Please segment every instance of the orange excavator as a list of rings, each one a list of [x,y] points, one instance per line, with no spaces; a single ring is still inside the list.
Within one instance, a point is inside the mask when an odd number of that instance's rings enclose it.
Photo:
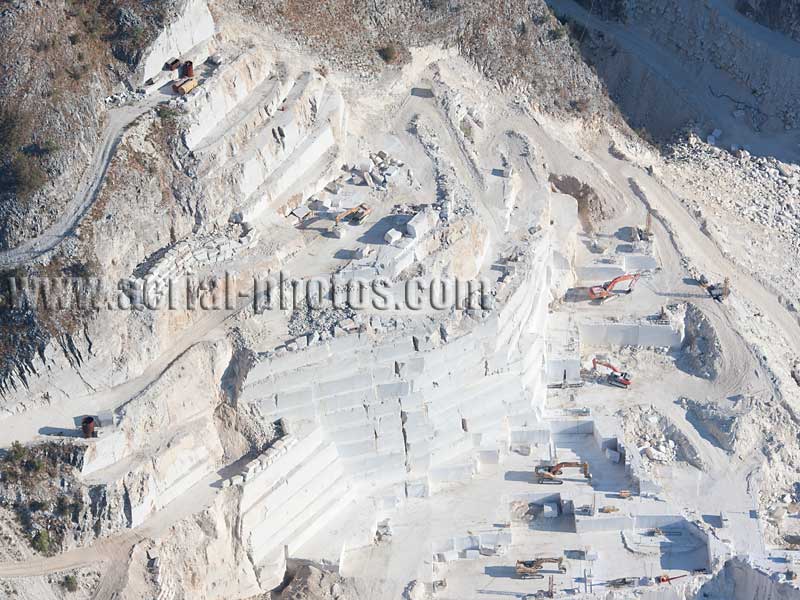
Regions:
[[[581,468],[584,476],[587,480],[591,480],[592,476],[589,470],[589,466],[588,462],[561,462],[554,465],[540,465],[535,468],[535,473],[539,484],[550,484],[559,485],[563,484],[563,480],[559,479],[557,476],[562,474],[563,468]]]
[[[632,383],[632,376],[628,373],[622,371],[608,362],[599,359],[595,357],[592,362],[592,370],[596,372],[598,366],[603,366],[610,369],[610,373],[606,375],[606,382],[610,385],[628,390]]]
[[[589,296],[591,300],[598,300],[603,301],[613,296],[613,290],[617,285],[626,281],[630,281],[629,288],[623,292],[627,294],[632,292],[636,283],[640,279],[641,274],[637,273],[635,274],[627,274],[619,276],[605,283],[601,286],[594,286],[589,289]]]

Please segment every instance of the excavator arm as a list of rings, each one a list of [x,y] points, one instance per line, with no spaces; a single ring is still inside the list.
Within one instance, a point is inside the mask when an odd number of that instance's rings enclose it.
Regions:
[[[557,475],[561,475],[564,468],[579,468],[582,470],[583,474],[586,479],[591,479],[591,475],[589,469],[589,464],[586,462],[562,462],[549,466],[545,465],[536,467],[535,471],[540,479],[555,480]]]
[[[613,365],[607,362],[594,358],[592,361],[592,366],[593,370],[596,370],[597,366],[603,366],[608,368],[616,373],[620,373],[621,371]]]
[[[636,283],[642,275],[637,273],[635,274],[625,274],[617,277],[607,282],[601,286],[594,286],[589,289],[589,293],[590,299],[597,300],[603,300],[612,296],[612,292],[615,287],[621,283],[627,281],[631,282],[625,293],[631,293],[633,290]]]

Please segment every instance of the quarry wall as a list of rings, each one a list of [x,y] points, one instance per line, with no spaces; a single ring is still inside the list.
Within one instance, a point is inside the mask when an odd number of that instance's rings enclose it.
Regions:
[[[551,254],[549,235],[540,235],[523,264],[499,286],[497,309],[456,321],[432,322],[427,326],[409,331],[400,330],[377,339],[370,331],[356,332],[313,344],[300,351],[277,353],[265,357],[251,368],[237,402],[252,406],[263,419],[284,421],[292,434],[281,442],[280,456],[260,458],[227,484],[242,486],[242,534],[253,562],[261,565],[260,576],[263,583],[282,575],[283,546],[298,549],[307,535],[328,520],[357,488],[400,485],[403,496],[427,496],[448,483],[469,479],[483,463],[496,463],[509,446],[512,429],[521,429],[539,421],[544,401],[545,334],[549,301],[548,270]]]
[[[215,34],[215,26],[213,18],[209,10],[206,0],[184,0],[178,11],[178,16],[169,23],[149,47],[141,61],[138,71],[140,84],[153,77],[158,75],[169,58],[178,57],[188,52],[194,47],[209,40]]]
[[[737,12],[730,2],[719,1],[698,3],[690,0],[669,0],[661,3],[631,2],[631,18],[645,28],[655,41],[680,53],[688,62],[711,64],[725,72],[740,85],[745,94],[752,92],[757,100],[765,125],[782,130],[785,125],[796,127],[800,121],[800,49],[789,40],[756,25]],[[715,90],[721,94],[727,90]]]

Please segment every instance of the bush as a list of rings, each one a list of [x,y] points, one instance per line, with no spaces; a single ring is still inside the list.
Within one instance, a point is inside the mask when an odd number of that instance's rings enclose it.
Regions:
[[[56,502],[56,505],[54,509],[55,514],[60,517],[65,517],[69,513],[70,507],[69,503],[65,496],[59,496]]]
[[[27,450],[19,441],[14,441],[11,446],[8,452],[7,457],[7,461],[17,464],[21,463],[27,454]]]
[[[399,53],[396,46],[390,44],[379,49],[378,53],[383,60],[387,63],[392,63],[396,61],[399,55]]]
[[[557,40],[565,38],[567,34],[566,28],[562,25],[558,25],[558,26],[550,30],[548,34],[551,40]]]
[[[45,530],[39,530],[34,536],[32,540],[32,547],[37,551],[42,554],[50,554],[50,538],[49,533]]]
[[[61,584],[67,592],[76,592],[78,589],[78,582],[76,576],[72,575],[67,575],[64,579]]]
[[[169,107],[165,106],[159,106],[157,109],[157,114],[160,119],[166,122],[172,122],[180,115],[179,111]]]
[[[30,195],[42,187],[47,180],[47,176],[39,161],[31,157],[19,156],[11,163],[9,177],[14,189],[18,195],[25,197]]]
[[[32,121],[29,114],[17,109],[5,107],[0,109],[0,187],[17,193],[22,196],[27,196],[40,188],[47,180],[47,176],[38,158],[26,154],[22,148],[28,146],[31,138]]]

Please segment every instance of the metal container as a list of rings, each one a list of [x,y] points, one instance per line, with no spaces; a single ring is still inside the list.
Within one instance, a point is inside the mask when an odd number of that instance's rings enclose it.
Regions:
[[[91,438],[95,436],[95,419],[91,416],[87,416],[83,418],[81,423],[81,427],[84,438]]]

